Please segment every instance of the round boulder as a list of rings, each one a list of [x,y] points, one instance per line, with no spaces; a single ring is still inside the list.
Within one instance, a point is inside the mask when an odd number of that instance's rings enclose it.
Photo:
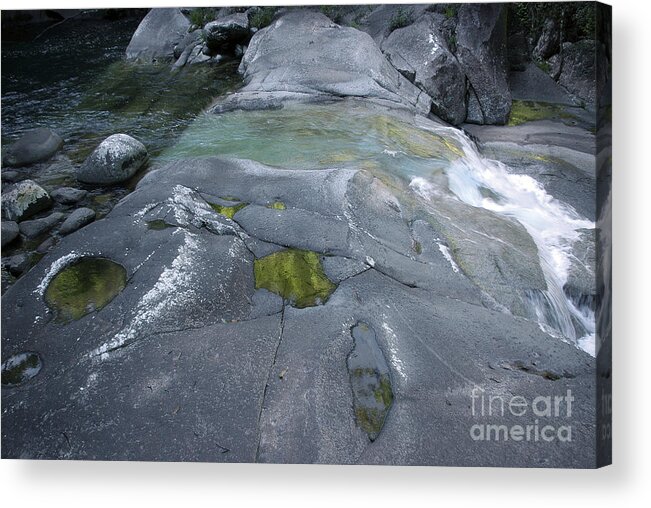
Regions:
[[[251,36],[248,17],[243,13],[236,13],[206,24],[203,30],[206,45],[213,51],[219,50],[225,47],[234,48],[238,44],[247,43]]]
[[[2,248],[14,241],[18,237],[19,233],[19,228],[17,223],[12,221],[4,221],[4,219],[1,223],[1,244]]]
[[[141,168],[148,158],[148,154],[144,145],[132,137],[125,134],[115,134],[105,139],[91,154],[78,169],[76,176],[80,182],[92,184],[116,184],[128,180]]]
[[[8,219],[14,221],[21,221],[42,211],[50,207],[52,203],[52,201],[48,193],[34,181],[30,180],[25,180],[14,185],[6,192],[2,196],[2,208],[4,216]]]
[[[66,235],[75,231],[95,220],[96,214],[94,210],[87,208],[80,208],[71,213],[71,214],[63,223],[59,231],[61,235]]]
[[[63,144],[63,140],[58,134],[47,128],[40,128],[26,132],[22,137],[7,148],[3,161],[4,165],[13,167],[26,166],[34,163],[48,160],[60,149]]]

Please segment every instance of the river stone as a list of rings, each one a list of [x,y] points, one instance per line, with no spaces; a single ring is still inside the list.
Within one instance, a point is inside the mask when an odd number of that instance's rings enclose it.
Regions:
[[[28,269],[31,263],[29,257],[26,253],[21,253],[10,257],[2,259],[2,266],[7,270],[13,275],[18,276],[20,275]]]
[[[249,28],[249,21],[248,16],[244,13],[236,13],[207,23],[203,29],[205,42],[209,49],[213,51],[218,51],[224,48],[230,49],[239,44],[245,43],[250,39],[251,35]]]
[[[1,244],[2,248],[3,248],[12,242],[18,237],[19,233],[19,227],[17,223],[13,221],[2,220],[1,225]]]
[[[18,140],[8,147],[3,157],[3,164],[7,166],[11,166],[15,167],[24,166],[50,159],[63,145],[63,139],[55,132],[47,128],[39,128],[27,132]]]
[[[133,60],[146,63],[156,62],[161,60],[168,61],[174,58],[174,49],[185,37],[190,27],[190,21],[176,8],[152,8],[141,22],[131,39],[126,51],[127,60]]]
[[[88,194],[88,191],[80,189],[69,187],[62,187],[52,191],[50,194],[51,197],[55,202],[66,205],[70,205],[78,202],[85,198]]]
[[[96,212],[89,208],[79,208],[70,214],[70,216],[64,221],[59,230],[60,234],[66,235],[77,230],[93,221],[96,216]]]
[[[237,159],[202,158],[175,161],[150,173],[106,217],[65,238],[3,295],[2,302],[2,356],[8,358],[22,351],[36,351],[48,362],[37,383],[27,381],[19,390],[3,390],[3,457],[75,458],[236,462],[355,463],[590,467],[594,465],[595,360],[586,353],[541,331],[536,323],[450,296],[467,276],[452,271],[450,265],[427,263],[412,249],[410,212],[391,197],[391,190],[359,170],[344,168],[293,171]],[[367,263],[370,268],[341,282],[324,305],[297,309],[255,294],[254,258],[243,240],[247,234],[237,223],[214,211],[197,190],[208,196],[231,196],[260,207],[277,200],[292,208],[331,218],[343,216],[350,227],[342,231],[340,244],[350,258]],[[530,400],[549,391],[552,382],[535,372],[558,371],[553,390],[573,390],[572,440],[561,447],[541,442],[476,442],[468,437],[469,428],[478,421],[469,412],[473,387],[479,387],[491,395],[516,392]],[[129,282],[103,309],[63,326],[51,319],[43,295],[54,275],[81,256],[98,256],[123,263]],[[373,443],[355,415],[355,395],[346,360],[356,347],[351,328],[366,322],[384,356],[393,395],[389,411]],[[382,250],[395,252],[390,261],[418,268],[420,275],[445,269],[454,274],[443,284],[411,287],[389,273],[381,258]],[[163,220],[175,226],[149,230],[150,220]],[[502,424],[521,425],[521,419],[507,414]],[[112,432],[97,432],[96,421],[104,422]],[[289,228],[280,217],[275,224],[269,215],[266,223]],[[436,233],[419,227],[418,238]],[[475,243],[495,243],[481,235]],[[542,417],[540,426],[553,422]],[[120,397],[111,396],[120,385]]]
[[[62,221],[64,218],[64,214],[59,212],[55,212],[45,217],[37,219],[22,221],[19,226],[21,232],[26,238],[35,238],[49,231]]]
[[[24,180],[10,187],[7,191],[2,194],[2,209],[5,216],[8,220],[20,221],[32,216],[50,207],[52,203],[52,201],[48,193],[33,180]]]
[[[247,84],[243,89],[218,103],[212,110],[217,113],[237,109],[261,109],[280,108],[287,100],[310,101],[326,101],[346,97],[363,98],[395,107],[406,108],[428,114],[430,109],[430,99],[392,67],[369,35],[356,29],[337,25],[321,13],[305,10],[292,10],[282,15],[267,27],[259,31],[253,36],[240,65],[240,69]]]
[[[565,88],[572,94],[587,103],[594,104],[596,101],[597,89],[601,89],[607,78],[607,65],[597,65],[597,61],[606,63],[607,59],[602,45],[593,40],[583,40],[575,43],[567,43],[563,45],[561,57],[562,57],[561,70],[558,80],[559,84]]]
[[[148,154],[144,145],[134,138],[125,134],[115,134],[105,139],[91,154],[78,169],[76,176],[80,182],[92,184],[116,184],[129,179],[141,168],[148,158]]]
[[[508,63],[506,37],[506,8],[500,4],[464,4],[459,7],[457,31],[457,57],[469,82],[468,122],[483,124],[505,124],[508,120],[511,107],[511,97],[508,79]]]
[[[413,83],[428,94],[432,99],[432,112],[444,120],[455,125],[462,123],[466,116],[466,93],[465,76],[458,61],[450,51],[447,43],[438,33],[430,18],[424,18],[415,24],[393,31],[381,46],[390,63]]]

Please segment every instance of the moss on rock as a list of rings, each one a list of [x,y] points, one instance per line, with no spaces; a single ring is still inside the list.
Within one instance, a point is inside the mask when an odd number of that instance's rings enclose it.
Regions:
[[[45,293],[46,304],[57,313],[57,318],[61,323],[79,319],[89,313],[104,307],[118,294],[126,287],[127,271],[119,264],[104,258],[84,257],[75,263],[61,270],[51,281]]]
[[[248,205],[248,203],[239,203],[235,205],[231,206],[227,206],[211,203],[210,202],[210,206],[218,213],[232,220],[235,214],[235,213]]]
[[[42,367],[42,362],[40,357],[37,353],[31,352],[25,352],[10,357],[2,364],[1,375],[1,383],[5,386],[16,386],[24,383],[38,374]]]
[[[529,101],[513,100],[512,107],[509,119],[508,126],[517,126],[529,122],[548,119],[568,119],[575,118],[571,114],[566,112],[563,107],[555,104],[543,103]]]
[[[294,249],[286,249],[255,260],[254,267],[256,289],[263,288],[279,295],[299,309],[325,303],[336,287],[326,276],[323,270],[319,256],[316,252]]]

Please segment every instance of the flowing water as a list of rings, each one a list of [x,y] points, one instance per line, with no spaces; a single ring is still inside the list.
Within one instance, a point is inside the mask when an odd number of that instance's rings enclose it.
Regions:
[[[416,190],[430,187],[440,189],[469,205],[517,220],[525,227],[537,245],[547,290],[530,293],[528,304],[543,330],[572,342],[594,355],[594,315],[588,307],[578,307],[562,290],[567,280],[571,245],[579,238],[578,230],[595,226],[567,205],[551,197],[532,177],[513,174],[506,165],[482,157],[473,144],[461,131],[420,118],[400,117],[359,101],[325,105],[288,107],[280,111],[234,112],[218,115],[200,113],[214,97],[239,87],[235,62],[216,66],[196,66],[171,74],[169,66],[135,65],[123,61],[124,50],[138,21],[69,23],[32,42],[2,43],[2,147],[26,130],[45,125],[60,133],[66,141],[63,154],[78,165],[105,136],[122,131],[143,141],[153,158],[149,167],[179,158],[216,155],[246,158],[284,168],[360,167],[400,182],[405,193],[426,205],[431,196]],[[45,172],[40,183],[46,185],[76,185],[70,167],[53,176]],[[127,187],[100,190],[116,199],[128,192]]]

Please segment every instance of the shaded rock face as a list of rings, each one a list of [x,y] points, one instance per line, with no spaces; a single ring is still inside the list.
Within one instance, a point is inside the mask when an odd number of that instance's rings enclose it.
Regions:
[[[64,215],[59,212],[54,212],[46,217],[38,219],[24,221],[20,223],[20,231],[26,238],[35,238],[51,230],[64,219]]]
[[[171,60],[174,56],[174,49],[187,33],[190,27],[190,21],[176,8],[153,8],[145,17],[134,34],[126,50],[126,56],[128,60],[147,62],[166,61]]]
[[[442,38],[432,19],[425,17],[413,25],[393,31],[382,44],[382,49],[391,64],[413,83],[428,94],[432,100],[432,112],[444,120],[455,125],[462,123],[466,116],[466,89],[465,76],[457,59],[450,51],[446,41]]]
[[[46,128],[39,128],[26,133],[18,140],[9,146],[3,156],[3,165],[15,167],[26,166],[38,162],[42,162],[51,158],[63,145],[63,140],[58,134],[51,130]]]
[[[542,32],[536,45],[533,50],[533,57],[539,60],[546,60],[559,51],[560,46],[560,31],[558,25],[554,19],[546,19]]]
[[[141,168],[148,158],[148,154],[144,145],[134,138],[125,134],[115,134],[105,139],[91,154],[77,170],[76,177],[81,182],[92,184],[115,184],[128,180]]]
[[[2,358],[34,351],[44,366],[33,379],[17,375],[21,389],[3,389],[3,457],[15,457],[258,462],[290,462],[473,465],[540,465],[587,466],[594,463],[594,361],[585,353],[540,331],[537,324],[483,307],[479,289],[447,259],[439,244],[446,236],[439,228],[454,205],[447,203],[434,223],[415,217],[388,186],[365,171],[354,169],[296,170],[274,168],[245,160],[210,158],[178,161],[150,173],[104,218],[65,238],[2,297]],[[473,388],[498,386],[531,399],[543,392],[572,389],[575,427],[572,442],[560,448],[546,443],[476,442],[468,437],[469,428],[478,421],[468,411]],[[308,261],[320,276],[336,273],[337,285],[325,303],[300,308],[280,295],[256,287],[255,261],[271,254],[262,245],[271,245],[280,253],[292,248],[319,253]],[[119,266],[117,270],[90,270],[95,284],[81,284],[80,260],[101,258]],[[323,257],[341,258],[321,272],[316,267]],[[79,299],[67,306],[68,284],[78,290]],[[224,201],[247,205],[226,214]],[[110,433],[96,432],[97,420],[113,428]],[[67,321],[56,321],[65,303]],[[506,415],[504,425],[521,423]]]
[[[583,40],[576,43],[567,43],[563,45],[561,56],[561,67],[557,81],[572,94],[587,103],[594,104],[597,98],[597,90],[607,80],[605,65],[597,65],[597,58],[606,61],[606,57],[602,45],[593,40]]]
[[[249,21],[248,16],[244,13],[236,13],[208,23],[204,28],[203,31],[206,44],[210,50],[215,51],[225,50],[230,51],[238,44],[245,44],[250,38]]]
[[[506,11],[501,4],[463,4],[458,10],[457,41],[457,57],[468,80],[468,110],[467,121],[471,123],[486,124],[505,124],[508,120],[511,104],[511,98],[508,80],[508,64],[506,38]]]
[[[34,181],[30,180],[25,180],[11,186],[2,196],[2,210],[5,217],[10,220],[19,221],[26,219],[50,207],[52,203],[52,201],[48,193]]]
[[[319,12],[297,10],[288,12],[254,35],[241,62],[240,69],[247,84],[242,90],[218,104],[213,111],[221,112],[233,109],[265,109],[281,107],[283,100],[322,101],[351,96],[365,98],[398,107],[403,107],[426,113],[430,110],[430,99],[392,67],[368,34],[352,28],[341,27]]]
[[[17,223],[13,221],[2,220],[1,225],[1,236],[2,248],[10,244],[18,237],[19,233],[19,228]]]

